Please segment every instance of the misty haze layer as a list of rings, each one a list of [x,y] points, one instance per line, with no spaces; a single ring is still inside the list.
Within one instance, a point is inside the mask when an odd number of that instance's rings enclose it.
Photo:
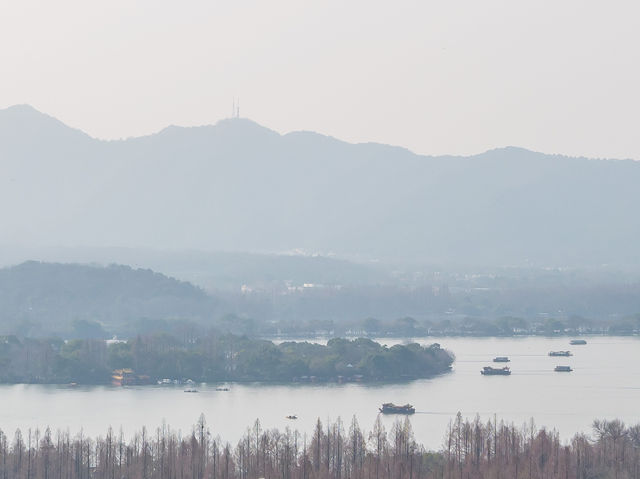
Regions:
[[[517,148],[496,149],[473,157],[424,157],[404,149],[376,144],[349,144],[316,133],[302,132],[281,135],[245,119],[223,120],[216,125],[191,128],[169,127],[155,135],[110,142],[96,140],[28,107],[18,106],[0,111],[0,214],[3,223],[0,243],[7,245],[54,246],[112,246],[267,252],[281,252],[297,249],[362,259],[403,260],[475,265],[537,264],[542,265],[612,264],[639,265],[636,242],[640,231],[637,214],[640,204],[640,164],[632,161],[594,160],[546,155]]]

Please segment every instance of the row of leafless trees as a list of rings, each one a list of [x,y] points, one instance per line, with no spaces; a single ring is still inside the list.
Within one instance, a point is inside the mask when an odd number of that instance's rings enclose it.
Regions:
[[[533,478],[537,479],[640,478],[640,425],[629,427],[619,420],[596,420],[593,424],[593,436],[578,434],[568,443],[561,442],[558,431],[544,428],[538,429],[533,421],[519,428],[513,425],[495,421],[483,424],[477,416],[474,421],[464,420],[459,413],[449,427],[442,453],[445,459],[442,475],[448,478]]]
[[[0,431],[0,479],[138,479],[255,478],[306,479],[345,478],[361,479],[530,478],[541,479],[640,478],[640,426],[627,427],[620,421],[595,421],[593,438],[580,433],[568,443],[562,443],[557,432],[536,428],[533,422],[520,428],[503,423],[464,420],[459,413],[446,432],[443,448],[438,452],[428,452],[414,440],[409,419],[395,421],[390,431],[386,431],[379,417],[368,435],[361,429],[355,417],[346,425],[340,420],[324,425],[318,420],[312,435],[303,435],[288,428],[283,431],[263,429],[258,420],[234,447],[211,435],[203,416],[189,434],[183,435],[165,426],[150,434],[145,428],[129,440],[111,430],[104,437],[88,438],[80,434],[72,437],[68,432],[35,431],[17,432],[12,440]]]

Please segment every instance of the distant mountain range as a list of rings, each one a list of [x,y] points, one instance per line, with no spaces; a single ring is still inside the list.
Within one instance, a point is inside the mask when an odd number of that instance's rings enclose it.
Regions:
[[[213,126],[186,128],[171,126],[153,135],[119,141],[98,141],[26,105],[0,110],[0,190],[1,246],[132,247],[182,250],[280,252],[298,249],[354,259],[465,265],[599,265],[640,266],[637,239],[640,235],[640,163],[629,160],[598,160],[547,155],[511,147],[494,150],[470,157],[432,157],[416,155],[405,149],[377,144],[350,144],[315,133],[299,132],[281,135],[246,119],[226,119]]]

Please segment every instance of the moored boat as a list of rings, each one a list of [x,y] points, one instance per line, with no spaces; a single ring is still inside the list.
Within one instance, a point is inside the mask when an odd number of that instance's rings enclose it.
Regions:
[[[504,356],[498,356],[493,359],[493,362],[510,362],[510,360],[508,357]]]
[[[586,345],[587,343],[587,341],[583,339],[574,339],[570,341],[571,346],[572,345]]]
[[[392,403],[384,403],[379,411],[384,414],[415,414],[415,408],[410,404],[400,405],[396,405]]]
[[[487,366],[486,365],[481,372],[481,374],[486,375],[508,375],[512,374],[510,368],[506,366],[502,368],[495,368]]]

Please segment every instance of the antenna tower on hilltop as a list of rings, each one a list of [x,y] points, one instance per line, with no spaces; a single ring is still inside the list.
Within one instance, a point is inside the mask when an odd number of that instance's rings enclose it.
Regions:
[[[233,99],[232,114],[231,118],[239,118],[240,116],[240,106],[239,97],[236,102],[236,98],[234,97]]]

